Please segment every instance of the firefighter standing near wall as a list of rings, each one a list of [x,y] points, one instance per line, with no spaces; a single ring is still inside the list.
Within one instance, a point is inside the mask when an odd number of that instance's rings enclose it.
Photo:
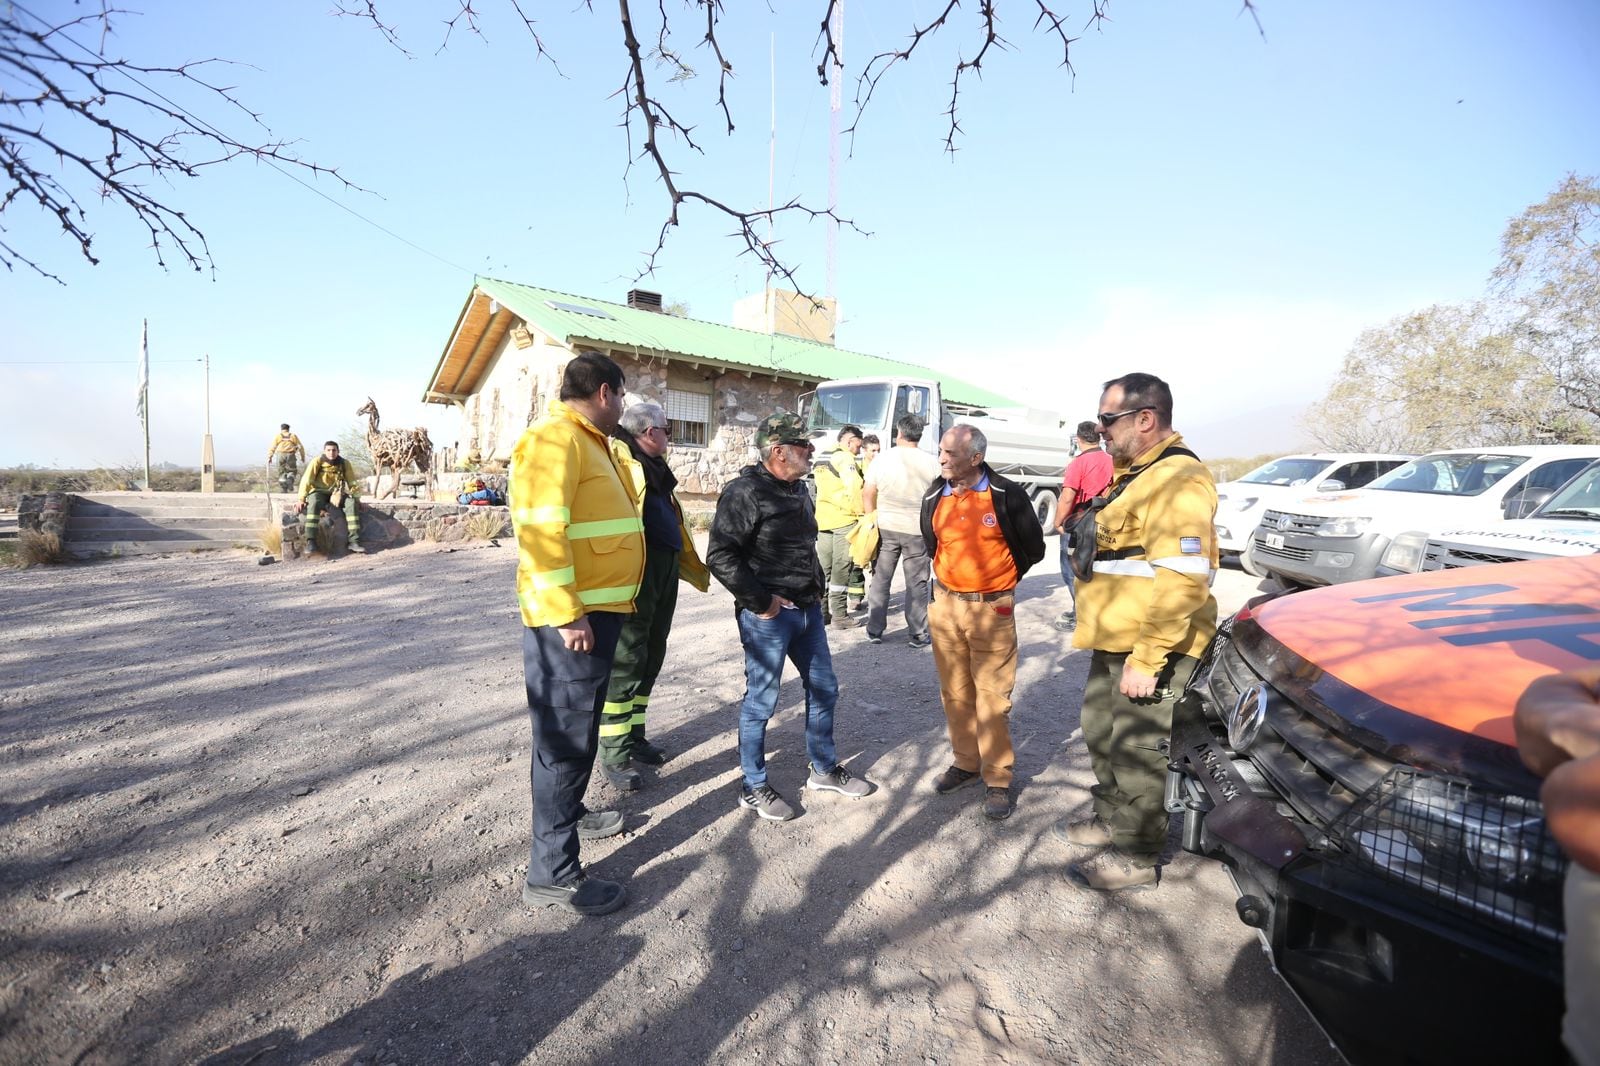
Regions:
[[[623,622],[598,731],[602,774],[614,786],[626,792],[641,789],[643,781],[633,762],[659,767],[669,755],[646,738],[646,717],[651,691],[662,666],[676,605],[680,578],[703,593],[709,590],[709,573],[698,556],[675,492],[677,480],[664,457],[670,446],[669,422],[661,405],[649,401],[628,407],[614,436],[627,445],[643,476],[642,516],[646,549],[645,569],[633,613]]]
[[[844,425],[838,432],[836,448],[814,466],[816,489],[816,518],[818,529],[818,556],[828,584],[823,623],[845,630],[858,624],[851,614],[865,598],[865,579],[862,569],[851,560],[849,536],[865,512],[862,501],[863,475],[856,459],[863,447],[862,433],[858,426]]]

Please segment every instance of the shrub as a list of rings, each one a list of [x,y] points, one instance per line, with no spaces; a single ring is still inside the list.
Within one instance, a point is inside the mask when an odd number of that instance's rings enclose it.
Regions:
[[[468,513],[460,519],[460,523],[469,539],[482,540],[494,539],[508,535],[508,519],[506,514],[498,509],[480,507],[470,509]]]
[[[261,526],[260,541],[260,546],[263,553],[273,555],[280,554],[282,547],[282,526],[280,522],[268,521]]]
[[[19,534],[16,551],[17,565],[24,568],[42,564],[59,564],[66,560],[61,540],[56,534],[24,529]]]

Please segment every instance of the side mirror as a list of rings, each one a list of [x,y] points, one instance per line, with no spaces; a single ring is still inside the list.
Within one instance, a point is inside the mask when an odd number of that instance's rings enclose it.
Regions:
[[[1328,479],[1318,484],[1317,491],[1322,492],[1331,492],[1342,491],[1347,487],[1345,483],[1337,479]]]
[[[1534,488],[1515,493],[1506,500],[1503,512],[1505,518],[1510,519],[1526,517],[1554,495],[1554,489]]]

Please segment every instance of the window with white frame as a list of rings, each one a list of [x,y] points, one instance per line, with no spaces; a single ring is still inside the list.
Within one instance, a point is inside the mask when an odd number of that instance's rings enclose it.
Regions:
[[[667,388],[663,405],[668,419],[672,442],[675,446],[706,446],[709,440],[711,415],[711,398],[709,394]]]

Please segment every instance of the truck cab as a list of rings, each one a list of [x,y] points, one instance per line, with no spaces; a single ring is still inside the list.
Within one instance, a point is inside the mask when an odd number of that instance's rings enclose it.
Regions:
[[[816,440],[818,453],[824,452],[842,425],[857,425],[866,434],[876,434],[886,449],[894,444],[896,422],[909,413],[926,421],[919,449],[937,456],[941,435],[959,422],[980,428],[989,442],[986,460],[994,471],[1025,487],[1041,525],[1048,528],[1053,521],[1063,470],[1072,457],[1072,431],[1056,413],[1022,407],[960,403],[948,397],[938,379],[908,376],[842,379],[822,382],[815,391],[800,396],[800,412]]]

